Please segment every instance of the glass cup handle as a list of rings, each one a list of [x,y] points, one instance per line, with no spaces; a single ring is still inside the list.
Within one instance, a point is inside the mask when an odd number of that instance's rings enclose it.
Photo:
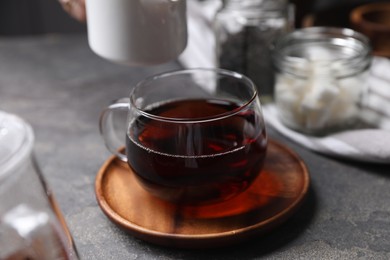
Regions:
[[[120,138],[118,134],[115,130],[113,120],[113,113],[117,112],[120,110],[125,111],[129,111],[129,98],[120,98],[104,109],[100,115],[99,124],[100,133],[104,140],[106,146],[109,151],[115,155],[122,161],[127,162],[127,156],[123,153],[119,151],[119,148],[124,146],[124,137]]]

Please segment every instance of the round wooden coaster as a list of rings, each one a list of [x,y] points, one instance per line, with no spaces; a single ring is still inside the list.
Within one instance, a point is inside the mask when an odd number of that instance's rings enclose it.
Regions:
[[[243,193],[230,200],[210,205],[200,206],[182,206],[163,201],[151,195],[139,185],[134,174],[127,165],[114,156],[108,159],[97,174],[95,185],[96,196],[100,207],[110,220],[134,236],[152,243],[168,246],[187,248],[200,248],[224,246],[240,242],[253,236],[262,234],[285,221],[298,207],[307,193],[309,185],[309,176],[307,168],[301,159],[292,151],[280,143],[270,140],[263,170],[253,184]]]

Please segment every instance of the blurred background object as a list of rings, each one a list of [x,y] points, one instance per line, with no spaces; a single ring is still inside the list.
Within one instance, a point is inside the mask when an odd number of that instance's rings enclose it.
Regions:
[[[65,33],[86,32],[86,25],[75,20],[64,11],[58,1],[54,0],[0,0],[0,35],[6,36],[25,35],[47,34],[50,33]]]
[[[75,20],[63,10],[60,3],[56,0],[0,0],[0,35],[36,34],[53,33],[86,32],[86,25]],[[296,27],[312,25],[321,25],[349,27],[349,13],[356,7],[365,4],[376,2],[390,2],[389,0],[295,0],[289,0],[296,5]],[[202,0],[205,1],[220,1],[218,0]],[[191,2],[197,0],[187,0]]]
[[[367,37],[350,29],[329,27],[311,27],[298,29],[280,38],[275,45],[273,56],[276,69],[275,102],[281,121],[287,126],[298,131],[313,135],[323,135],[333,132],[353,128],[360,125],[361,99],[367,92],[367,80],[371,62],[371,50]]]
[[[215,33],[216,49],[216,63],[218,67],[238,72],[250,77],[258,88],[261,95],[272,96],[274,82],[273,69],[271,65],[271,51],[274,41],[282,35],[293,29],[294,17],[294,11],[287,0],[225,0],[220,10],[216,13],[213,25]]]
[[[64,11],[60,3],[56,0],[0,0],[0,35],[40,34],[49,33],[86,32],[86,25],[77,21]],[[385,2],[390,3],[390,0],[288,0],[295,5],[295,27],[322,26],[351,27],[349,16],[353,9],[359,6],[371,3]],[[217,2],[222,0],[188,0],[186,1]]]
[[[79,258],[71,235],[64,218],[55,200],[52,192],[48,187],[35,159],[33,151],[35,138],[32,127],[21,118],[15,115],[0,111],[0,259],[60,259],[75,260]]]
[[[361,32],[370,38],[374,54],[379,56],[390,57],[390,2],[383,2],[381,3],[372,3],[360,6],[352,10],[350,17],[351,24],[354,29]]]
[[[296,6],[296,27],[323,26],[346,27],[351,27],[349,19],[350,14],[353,9],[359,6],[370,3],[386,2],[390,2],[389,0],[291,0]]]

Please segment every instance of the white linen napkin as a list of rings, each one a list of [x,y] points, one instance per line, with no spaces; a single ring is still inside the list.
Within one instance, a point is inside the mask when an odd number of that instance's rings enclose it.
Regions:
[[[210,0],[206,1],[187,1],[187,17],[188,39],[187,47],[178,59],[185,68],[212,68],[216,67],[215,52],[215,41],[214,34],[212,30],[212,24],[216,12],[221,6],[222,2],[218,0]]]
[[[284,125],[279,119],[277,109],[273,103],[264,106],[263,111],[266,123],[274,128],[283,135],[311,150],[332,156],[368,162],[382,163],[386,163],[390,164],[390,60],[378,57],[374,57],[369,77],[369,89],[362,104],[362,117],[367,121],[375,125],[377,128],[367,129],[354,129],[335,133],[322,137],[309,136],[290,129]]]
[[[386,58],[380,57],[374,57],[371,68],[369,78],[369,87],[368,92],[365,96],[362,102],[363,112],[362,117],[367,121],[373,124],[378,126],[378,128],[390,130],[390,60]]]
[[[292,130],[288,128],[280,122],[276,108],[274,104],[268,104],[263,107],[263,111],[266,123],[271,126],[283,135],[289,138],[299,144],[311,150],[321,153],[341,158],[345,158],[367,162],[386,163],[390,163],[390,131],[381,129],[371,129],[349,130],[332,134],[324,137],[319,137],[309,136]]]

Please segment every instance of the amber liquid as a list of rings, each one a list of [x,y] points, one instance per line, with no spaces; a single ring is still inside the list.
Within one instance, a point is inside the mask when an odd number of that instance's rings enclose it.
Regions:
[[[266,151],[267,140],[261,117],[252,110],[248,109],[218,120],[210,120],[216,116],[238,109],[237,104],[218,100],[198,100],[176,101],[155,106],[148,111],[150,114],[178,119],[175,123],[158,120],[153,120],[145,116],[141,116],[131,121],[126,140],[128,163],[144,188],[160,198],[182,204],[200,204],[226,200],[238,194],[247,188],[258,175],[262,166]],[[211,119],[200,123],[193,123],[187,121],[190,119],[201,119]]]

